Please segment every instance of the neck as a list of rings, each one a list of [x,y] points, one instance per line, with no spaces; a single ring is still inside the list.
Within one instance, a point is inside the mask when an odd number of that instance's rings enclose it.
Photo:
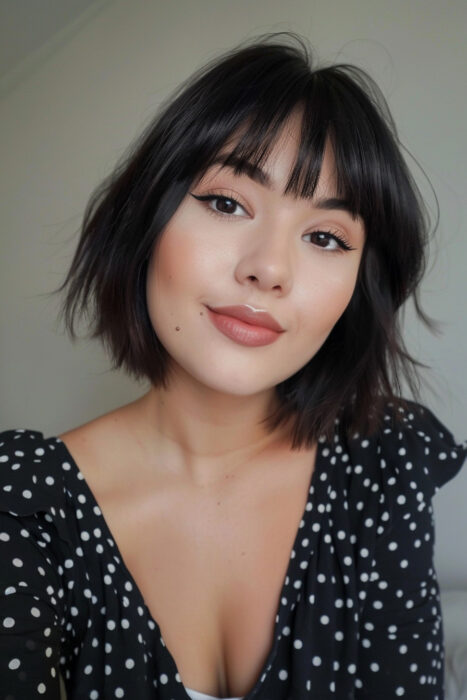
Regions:
[[[199,482],[212,481],[233,470],[239,470],[268,449],[282,447],[287,443],[284,430],[268,433],[262,422],[274,405],[275,397],[273,389],[251,396],[237,396],[222,394],[205,386],[172,377],[169,389],[153,388],[138,402],[146,444],[153,445],[158,455],[164,457],[164,463],[170,465],[170,469]]]

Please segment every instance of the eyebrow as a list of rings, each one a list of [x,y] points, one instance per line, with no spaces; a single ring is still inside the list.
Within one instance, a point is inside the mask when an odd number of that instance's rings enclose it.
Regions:
[[[270,177],[260,166],[256,165],[245,159],[236,156],[228,155],[218,155],[210,165],[220,164],[224,168],[228,168],[236,171],[236,174],[240,175],[244,174],[267,189],[273,189],[273,184]],[[350,214],[354,219],[358,216],[348,200],[336,197],[322,198],[316,201],[314,205],[317,209],[329,211],[332,210],[344,211]]]

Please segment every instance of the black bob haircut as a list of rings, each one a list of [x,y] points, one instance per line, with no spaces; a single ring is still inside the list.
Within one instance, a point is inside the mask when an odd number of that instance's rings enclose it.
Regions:
[[[224,161],[233,160],[238,173],[246,162],[259,166],[267,157],[287,119],[299,109],[302,115],[300,142],[295,163],[285,192],[297,197],[312,197],[319,177],[325,145],[331,143],[335,160],[337,193],[364,222],[366,239],[355,290],[348,306],[321,348],[306,365],[277,386],[278,409],[264,420],[269,430],[289,426],[293,448],[311,444],[321,435],[331,436],[335,430],[366,432],[376,429],[388,400],[398,406],[402,377],[415,395],[418,387],[417,363],[406,351],[401,335],[398,309],[411,294],[419,317],[430,325],[418,302],[417,288],[425,267],[428,218],[418,190],[403,159],[394,124],[381,91],[364,71],[350,65],[315,66],[306,40],[294,33],[284,32],[262,36],[219,57],[190,77],[169,99],[124,160],[92,196],[85,213],[81,237],[66,279],[56,292],[66,291],[60,314],[73,339],[77,319],[86,316],[91,337],[100,338],[112,358],[114,368],[124,367],[132,377],[149,379],[154,386],[167,386],[171,359],[154,332],[146,305],[146,279],[148,264],[154,245],[193,183],[200,178],[234,135],[239,135]]]

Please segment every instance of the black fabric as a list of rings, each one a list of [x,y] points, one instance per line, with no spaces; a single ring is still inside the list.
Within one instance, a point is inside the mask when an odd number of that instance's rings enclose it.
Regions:
[[[432,498],[437,489],[456,474],[464,461],[467,446],[456,446],[452,436],[428,410],[412,404],[396,424],[390,405],[380,434],[367,438],[357,435],[346,441],[320,442],[306,507],[296,537],[277,609],[274,634],[269,656],[247,700],[390,699],[400,697],[422,700],[443,699],[443,638],[439,590],[433,563],[434,536]],[[13,430],[0,433],[0,699],[7,700],[59,699],[59,673],[64,677],[68,699],[109,698],[188,700],[175,663],[122,558],[91,491],[62,441],[30,430]]]

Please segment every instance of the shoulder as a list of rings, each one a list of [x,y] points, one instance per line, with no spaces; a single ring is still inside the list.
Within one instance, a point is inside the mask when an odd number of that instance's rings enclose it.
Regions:
[[[29,515],[42,510],[47,511],[54,506],[59,507],[63,498],[63,473],[67,466],[61,451],[62,445],[57,437],[46,438],[41,432],[29,429],[5,430],[0,433],[0,510],[19,515]]]
[[[127,470],[127,465],[133,463],[133,458],[136,447],[134,438],[131,431],[131,416],[127,406],[125,406],[98,417],[86,423],[60,434],[58,438],[88,484],[97,500],[103,499],[108,490],[113,490]]]
[[[395,410],[392,406],[388,406],[383,427],[379,436],[380,448],[386,462],[399,476],[405,473],[412,477],[416,475],[426,495],[430,498],[447,482],[454,478],[461,468],[467,456],[467,442],[458,443],[447,427],[427,408],[419,404],[406,401],[405,407]]]
[[[365,512],[371,511],[378,522],[377,535],[381,536],[404,523],[425,530],[429,530],[432,511],[432,498],[442,486],[456,476],[465,460],[467,451],[467,443],[457,443],[452,434],[429,409],[415,403],[406,401],[404,406],[396,409],[392,404],[387,405],[380,429],[370,436],[354,435],[347,442],[349,464],[348,469],[349,479],[348,486],[351,510],[365,505]]]
[[[444,484],[456,476],[466,459],[467,447],[466,443],[457,443],[452,434],[428,408],[407,400],[402,408],[387,404],[381,428],[370,436],[353,435],[348,442],[350,463],[348,487],[349,509],[360,546],[372,553],[374,568],[371,581],[375,581],[374,592],[380,602],[382,592],[378,587],[378,580],[427,580],[431,577],[434,549],[434,520],[433,497]],[[388,601],[388,609],[392,610],[393,601]]]

